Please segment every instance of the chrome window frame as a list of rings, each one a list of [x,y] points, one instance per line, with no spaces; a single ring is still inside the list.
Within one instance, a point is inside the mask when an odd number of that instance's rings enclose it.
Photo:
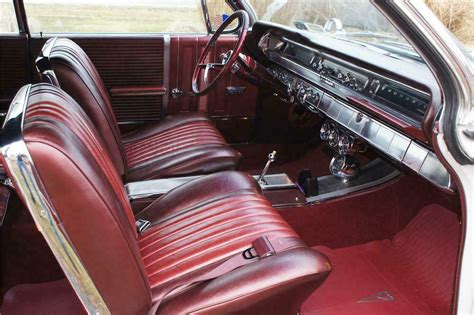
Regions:
[[[88,273],[78,254],[61,225],[61,220],[49,199],[46,191],[23,138],[23,130],[25,114],[32,84],[23,86],[13,99],[2,129],[1,149],[4,165],[16,191],[31,214],[38,229],[45,239],[62,269],[88,314],[111,314],[107,306]]]

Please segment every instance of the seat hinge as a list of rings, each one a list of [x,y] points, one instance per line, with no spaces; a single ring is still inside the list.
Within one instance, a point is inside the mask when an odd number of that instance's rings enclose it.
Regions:
[[[1,184],[5,186],[9,187],[13,189],[15,188],[12,181],[9,177],[5,177],[4,179],[0,181]]]

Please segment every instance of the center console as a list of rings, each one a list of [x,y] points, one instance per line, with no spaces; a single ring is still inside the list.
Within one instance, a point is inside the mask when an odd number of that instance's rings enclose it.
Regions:
[[[274,207],[300,206],[313,203],[318,203],[382,184],[399,176],[402,173],[391,164],[379,158],[373,160],[359,168],[355,176],[349,177],[333,175],[313,176],[309,170],[302,170],[296,183],[286,173],[267,174],[271,163],[275,160],[276,152],[274,151],[268,155],[268,161],[261,174],[253,176],[261,188],[264,194]],[[125,187],[134,211],[139,212],[162,195],[178,187],[206,175],[194,176],[160,179],[128,183]],[[335,168],[334,164],[340,164],[340,161],[333,161],[330,166]]]

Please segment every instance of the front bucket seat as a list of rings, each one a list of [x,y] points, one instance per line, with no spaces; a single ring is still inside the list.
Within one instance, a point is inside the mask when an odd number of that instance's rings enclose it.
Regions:
[[[46,234],[48,224],[60,224],[64,242],[47,242],[56,254],[67,242],[79,258],[80,265],[62,265],[66,275],[72,275],[69,271],[84,268],[111,314],[165,314],[211,313],[216,314],[296,314],[305,298],[325,281],[332,267],[325,256],[307,246],[262,194],[256,181],[248,174],[232,171],[221,172],[201,177],[175,189],[159,198],[135,217],[121,179],[90,120],[78,104],[63,91],[49,84],[22,87],[13,101],[4,129],[2,151],[13,184],[32,214],[54,220],[39,220],[39,228],[48,240],[59,239],[61,232]],[[13,288],[5,295],[1,314],[81,314],[82,307],[68,281],[54,283],[22,285]],[[147,219],[152,226],[137,233],[137,223]]]
[[[204,113],[185,113],[169,116],[156,123],[144,127],[121,138],[121,136],[108,92],[97,70],[85,52],[74,42],[65,38],[52,38],[46,42],[36,62],[37,68],[44,82],[50,83],[58,86],[75,99],[88,115],[103,138],[107,149],[118,172],[129,181],[133,181],[180,176],[207,174],[219,171],[236,169],[241,158],[240,153],[230,147],[220,133]]]

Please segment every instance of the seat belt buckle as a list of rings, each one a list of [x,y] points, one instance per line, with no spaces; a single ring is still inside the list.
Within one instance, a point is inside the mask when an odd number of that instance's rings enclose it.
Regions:
[[[256,239],[252,242],[252,247],[251,247],[243,252],[242,254],[245,259],[252,259],[256,258],[261,259],[275,255],[275,251],[269,240],[267,236],[263,236]]]
[[[138,233],[141,234],[145,231],[151,226],[151,222],[147,220],[142,219],[138,219],[135,223],[136,224],[136,228]]]
[[[276,253],[271,243],[267,237],[263,236],[258,238],[252,242],[252,246],[255,250],[259,258],[262,259],[266,257],[272,256]]]

